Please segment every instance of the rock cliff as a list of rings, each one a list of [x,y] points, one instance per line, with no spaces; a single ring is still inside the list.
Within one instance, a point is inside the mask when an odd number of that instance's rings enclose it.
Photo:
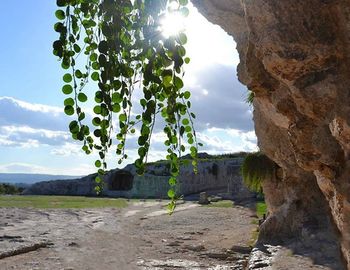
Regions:
[[[216,159],[212,160],[208,159],[201,160],[198,164],[198,174],[195,174],[191,165],[182,167],[178,181],[177,192],[180,195],[187,195],[197,193],[204,191],[211,192],[223,192],[228,194],[237,200],[243,200],[252,197],[253,194],[244,186],[240,174],[241,158]],[[104,178],[105,184],[102,195],[113,197],[140,198],[168,198],[167,193],[170,187],[168,183],[170,175],[168,162],[156,162],[147,166],[147,170],[145,174],[141,176],[137,175],[135,166],[132,164],[128,165],[123,169],[117,169],[109,171]],[[95,174],[80,179],[48,181],[36,183],[24,191],[25,195],[31,194],[42,195],[68,195],[97,196],[94,190],[95,184]]]
[[[290,236],[295,236],[311,229],[323,230],[331,235],[334,223],[346,266],[350,269],[350,100],[350,71],[349,67],[350,33],[350,5],[348,0],[312,0],[306,1],[284,0],[192,0],[194,4],[210,21],[219,25],[236,40],[241,62],[238,67],[238,77],[254,94],[254,123],[260,149],[281,167],[282,173],[279,177],[265,183],[264,189],[271,214],[262,227],[260,241],[282,240]]]

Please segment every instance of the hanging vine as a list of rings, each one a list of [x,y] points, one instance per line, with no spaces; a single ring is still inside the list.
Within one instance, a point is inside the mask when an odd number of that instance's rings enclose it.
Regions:
[[[115,152],[119,159],[118,164],[128,157],[125,152],[127,136],[135,133],[138,127],[140,133],[138,137],[138,158],[135,162],[138,174],[144,174],[153,131],[158,113],[165,121],[164,132],[167,138],[164,143],[167,148],[167,159],[170,163],[171,176],[169,180],[170,188],[167,194],[172,200],[168,207],[172,211],[175,207],[176,196],[175,189],[177,176],[179,175],[181,154],[189,148],[195,169],[198,145],[193,124],[194,115],[191,111],[190,92],[183,89],[184,85],[182,78],[184,74],[183,66],[189,62],[184,45],[188,42],[185,33],[181,32],[176,35],[165,38],[161,32],[161,20],[169,13],[178,13],[184,16],[188,16],[187,0],[80,0],[57,0],[58,9],[55,14],[58,20],[54,27],[55,31],[59,33],[59,39],[53,43],[53,52],[61,61],[61,67],[68,71],[63,77],[62,92],[68,96],[64,101],[64,110],[67,115],[76,115],[76,120],[70,121],[69,128],[73,138],[83,143],[82,150],[87,154],[97,151],[100,158],[95,162],[98,172],[96,179],[96,192],[101,193],[103,186],[103,178],[107,169],[106,155],[112,145],[116,146]],[[86,115],[83,108],[88,99],[85,86],[91,82],[95,82],[97,90],[94,94],[94,116],[91,123],[86,123]],[[136,91],[141,91],[144,97],[138,100],[143,112],[135,115],[132,110],[135,105],[132,98]]]

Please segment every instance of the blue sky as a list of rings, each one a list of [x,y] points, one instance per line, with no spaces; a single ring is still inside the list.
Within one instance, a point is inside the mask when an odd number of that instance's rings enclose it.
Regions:
[[[64,97],[60,90],[62,72],[58,61],[52,54],[52,42],[58,37],[53,30],[55,5],[56,1],[38,0],[29,1],[17,0],[2,0],[2,10],[7,10],[0,17],[1,29],[0,56],[1,60],[0,69],[1,78],[0,97],[0,172],[43,173],[81,175],[93,172],[93,156],[87,156],[80,151],[80,145],[71,140],[67,128],[70,118],[64,115],[62,105]],[[256,140],[253,128],[251,109],[244,101],[247,89],[237,81],[235,67],[239,63],[234,41],[222,29],[207,22],[193,7],[190,16],[185,23],[189,40],[187,48],[191,61],[186,70],[185,86],[192,91],[193,110],[197,115],[196,127],[199,138],[205,145],[201,151],[216,153],[255,150]],[[150,160],[164,159],[164,150],[159,141],[163,139],[161,131],[156,130],[154,146],[150,155]],[[131,138],[129,145],[129,162],[134,161],[136,146],[135,139]],[[116,158],[110,155],[108,164],[112,168],[116,166]]]
[[[50,105],[60,105],[62,97],[60,91],[57,90],[62,72],[58,67],[57,61],[50,53],[52,50],[52,42],[58,36],[52,29],[55,19],[54,15],[55,7],[55,1],[36,0],[32,1],[12,0],[2,1],[2,9],[7,11],[0,18],[1,27],[0,32],[2,39],[0,46],[0,54],[1,60],[0,69],[2,80],[0,91],[1,95],[8,95],[18,99],[30,102],[38,102]]]

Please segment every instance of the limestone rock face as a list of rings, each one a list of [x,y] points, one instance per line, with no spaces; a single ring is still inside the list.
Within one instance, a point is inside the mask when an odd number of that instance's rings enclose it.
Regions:
[[[176,188],[179,195],[186,195],[193,194],[205,191],[217,193],[218,192],[227,193],[236,200],[242,200],[251,198],[254,194],[249,191],[244,185],[240,173],[240,168],[242,159],[236,159],[203,160],[198,163],[198,174],[195,174],[192,166],[186,166],[181,168],[181,172],[178,180],[178,184]],[[170,167],[168,163],[162,162],[157,162],[147,166],[147,170],[145,174],[141,176],[137,175],[135,166],[132,164],[128,165],[122,170],[118,169],[112,170],[106,174],[104,180],[105,184],[102,195],[113,197],[142,198],[168,198],[167,194],[169,187]],[[95,174],[80,179],[48,181],[36,183],[23,192],[27,195],[31,194],[42,195],[69,195],[96,196],[95,187]]]
[[[192,0],[196,7],[212,22],[218,24],[235,38],[241,62],[238,67],[238,75],[241,82],[254,92],[254,119],[259,148],[281,167],[284,175],[276,182],[266,184],[265,193],[271,214],[263,226],[261,239],[272,239],[272,233],[283,238],[290,234],[294,235],[311,225],[331,229],[330,219],[336,226],[344,258],[350,270],[350,87],[349,51],[350,47],[350,5],[348,0],[312,0],[306,1],[284,0]]]

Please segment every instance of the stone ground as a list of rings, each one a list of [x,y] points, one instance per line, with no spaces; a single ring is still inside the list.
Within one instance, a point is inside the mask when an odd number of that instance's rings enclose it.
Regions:
[[[193,203],[186,203],[179,206],[176,213],[171,216],[167,215],[162,202],[140,202],[134,203],[124,209],[88,209],[76,210],[66,209],[44,210],[32,209],[0,208],[0,270],[7,270],[13,269],[20,270],[124,270],[140,269],[149,270],[188,269],[192,270],[207,269],[217,270],[236,269],[247,269],[249,253],[249,243],[256,225],[253,225],[254,213],[247,208],[237,206],[233,208],[215,208],[201,207]],[[309,258],[293,254],[287,249],[280,247],[269,247],[268,255],[261,255],[256,249],[248,269],[331,269],[324,266],[315,266]]]

